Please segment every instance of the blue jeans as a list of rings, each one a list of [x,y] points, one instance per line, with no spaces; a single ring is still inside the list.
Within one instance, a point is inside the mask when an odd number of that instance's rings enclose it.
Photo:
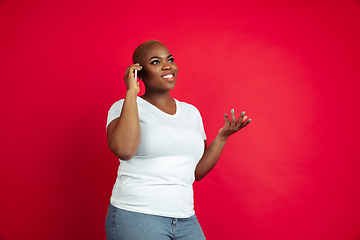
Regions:
[[[106,218],[105,225],[106,236],[107,240],[204,240],[205,237],[195,215],[188,218],[177,218],[165,217],[129,211],[117,208],[110,204],[109,206]]]

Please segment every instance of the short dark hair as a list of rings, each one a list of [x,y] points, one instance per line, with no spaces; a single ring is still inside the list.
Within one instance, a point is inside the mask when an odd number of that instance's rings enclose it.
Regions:
[[[158,43],[163,44],[160,41],[156,40],[149,40],[141,44],[137,47],[133,53],[133,58],[132,56],[133,63],[139,63],[140,59],[145,55],[145,51],[146,49],[154,44]]]

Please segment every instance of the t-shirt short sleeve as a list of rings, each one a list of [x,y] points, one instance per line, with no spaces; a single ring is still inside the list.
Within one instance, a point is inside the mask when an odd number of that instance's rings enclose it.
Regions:
[[[114,103],[109,110],[108,113],[106,128],[107,128],[111,121],[113,121],[115,119],[120,117],[120,114],[123,106],[124,100],[125,99],[123,99]]]
[[[203,138],[203,140],[206,140],[207,139],[204,128],[203,123],[203,121],[200,113],[196,108],[198,115],[198,129]]]

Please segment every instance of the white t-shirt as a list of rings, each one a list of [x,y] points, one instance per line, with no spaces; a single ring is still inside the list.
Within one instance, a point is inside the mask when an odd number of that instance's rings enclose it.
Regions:
[[[142,98],[137,97],[137,101],[140,124],[140,130],[141,134],[139,146],[135,156],[131,159],[127,161],[120,160],[116,182],[113,188],[111,199],[111,204],[119,208],[131,211],[176,218],[185,218],[194,215],[193,198],[193,190],[192,185],[195,179],[194,173],[197,164],[204,152],[204,141],[206,137],[201,116],[198,110],[193,106],[189,104],[175,100],[176,104],[176,113],[172,115],[167,114]],[[113,104],[108,113],[107,125],[113,120],[119,117],[124,101],[123,99]]]

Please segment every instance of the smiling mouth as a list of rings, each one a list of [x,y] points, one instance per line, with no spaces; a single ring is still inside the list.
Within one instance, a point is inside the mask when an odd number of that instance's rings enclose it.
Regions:
[[[162,78],[169,79],[173,78],[174,76],[174,74],[168,74],[163,76],[162,77]]]

